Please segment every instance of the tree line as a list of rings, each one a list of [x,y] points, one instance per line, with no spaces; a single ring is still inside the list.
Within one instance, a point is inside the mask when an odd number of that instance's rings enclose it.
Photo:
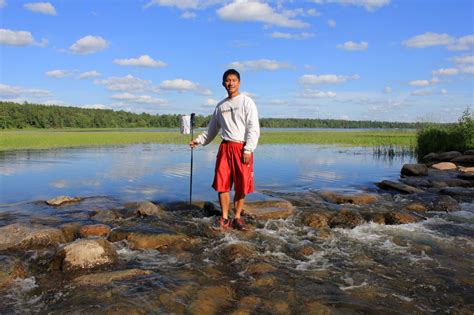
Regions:
[[[177,128],[180,124],[180,115],[176,114],[153,115],[145,113],[138,114],[124,111],[116,111],[108,109],[90,109],[64,106],[32,104],[26,103],[22,104],[0,101],[0,129],[48,128],[162,128]],[[330,119],[308,119],[286,118],[260,118],[261,127],[274,128],[419,128],[422,123],[387,122],[377,121],[357,121]],[[212,116],[195,115],[195,127],[206,127]]]

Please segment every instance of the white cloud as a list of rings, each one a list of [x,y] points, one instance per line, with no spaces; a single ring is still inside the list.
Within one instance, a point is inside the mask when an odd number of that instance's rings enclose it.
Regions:
[[[97,77],[101,75],[100,73],[94,70],[93,71],[89,71],[79,74],[77,78],[80,79],[85,79],[95,77]]]
[[[348,41],[343,44],[341,44],[337,45],[337,48],[349,51],[364,51],[368,49],[368,43],[364,41],[362,41],[359,43],[357,43],[352,41]]]
[[[56,11],[54,7],[51,3],[47,2],[38,2],[34,3],[28,3],[24,4],[24,7],[29,10],[34,12],[41,13],[43,14],[56,16],[57,15]]]
[[[423,48],[435,46],[446,46],[450,50],[456,51],[465,50],[469,50],[474,44],[474,35],[468,35],[458,38],[453,37],[445,33],[441,34],[431,32],[427,32],[416,36],[402,42],[403,45],[408,47],[415,48]]]
[[[206,102],[206,104],[210,106],[214,106],[217,105],[218,101],[214,99],[210,98],[208,98]]]
[[[127,66],[146,67],[153,67],[157,68],[160,67],[164,67],[168,64],[160,60],[156,61],[153,59],[148,55],[143,55],[137,58],[125,59],[117,59],[113,61],[116,64],[123,66]]]
[[[257,70],[273,71],[281,69],[289,68],[293,67],[288,63],[284,62],[280,62],[273,60],[263,59],[258,60],[238,61],[232,62],[229,66],[230,68],[234,68],[238,69],[242,71],[259,71]]]
[[[432,74],[435,75],[454,75],[459,73],[459,69],[455,68],[442,68],[432,71]]]
[[[435,91],[431,89],[419,89],[421,90],[416,90],[411,92],[411,95],[416,96],[422,96],[431,95],[435,93]]]
[[[474,55],[466,55],[462,56],[457,56],[450,59],[457,64],[465,64],[474,63]]]
[[[98,36],[87,35],[77,41],[69,48],[72,52],[83,55],[95,53],[105,49],[109,46],[109,42],[102,37]]]
[[[220,18],[224,20],[238,22],[261,22],[270,25],[293,28],[300,28],[307,27],[308,24],[300,20],[290,18],[281,13],[275,12],[273,8],[266,3],[264,3],[248,0],[237,0],[217,10],[217,13]]]
[[[448,49],[453,51],[457,51],[468,50],[473,46],[474,46],[474,35],[466,35],[468,36],[464,36],[457,39],[455,41],[452,45],[448,46]]]
[[[198,84],[195,83],[191,81],[183,79],[175,79],[173,80],[165,80],[160,84],[160,88],[167,90],[190,91],[199,89],[198,88]]]
[[[304,75],[299,78],[300,85],[301,84],[306,85],[329,84],[343,83],[349,80],[357,80],[360,78],[359,75],[348,76],[331,74],[326,74],[322,75]]]
[[[0,0],[0,8],[2,8],[6,6],[7,5],[7,1],[5,0]]]
[[[147,89],[151,83],[151,81],[138,78],[131,75],[128,75],[124,77],[110,77],[104,80],[97,80],[93,83],[104,85],[106,86],[108,90],[115,91],[143,91]]]
[[[280,32],[273,32],[271,35],[272,38],[288,39],[305,40],[314,37],[314,35],[313,33],[305,32],[299,34],[295,34]]]
[[[328,26],[332,28],[335,28],[337,25],[336,21],[332,19],[331,19],[327,21]]]
[[[442,95],[447,95],[448,93],[449,92],[445,89],[441,89],[440,92]]]
[[[42,39],[41,43],[35,41],[31,33],[27,31],[14,31],[7,29],[0,29],[0,45],[22,46],[35,45],[40,46],[44,46],[48,43],[47,39]]]
[[[71,73],[67,70],[50,70],[52,71],[48,71],[45,73],[48,77],[59,78],[63,78],[69,75]]]
[[[106,109],[110,108],[106,105],[102,104],[86,104],[88,105],[84,105],[78,106],[82,108],[97,109]]]
[[[431,84],[430,81],[426,80],[413,80],[412,82],[411,80],[409,84],[413,86],[429,86]]]
[[[168,103],[168,101],[162,99],[156,98],[146,95],[137,95],[129,93],[124,93],[120,94],[116,94],[111,96],[112,99],[122,101],[128,103],[135,103],[153,105],[164,105]]]
[[[26,88],[17,86],[13,86],[0,83],[0,99],[10,101],[21,103],[25,101],[32,102],[43,102],[45,98],[52,97],[52,93],[48,90],[35,88]]]
[[[161,6],[176,7],[180,9],[197,9],[199,6],[199,0],[153,0],[144,6],[147,8],[151,6],[157,5]]]
[[[338,95],[334,92],[330,91],[321,91],[309,90],[305,90],[304,92],[297,94],[298,97],[303,98],[313,99],[314,98],[333,98],[337,96]]]
[[[196,13],[190,11],[186,11],[181,14],[181,18],[186,19],[193,19],[197,17]]]
[[[463,66],[462,68],[461,66],[461,71],[464,73],[470,74],[474,74],[474,66]]]
[[[312,16],[319,16],[322,14],[315,9],[310,9],[308,10],[307,11],[307,15]]]
[[[383,91],[385,94],[391,94],[393,91],[391,87],[385,87]]]
[[[351,5],[363,7],[367,10],[369,11],[373,11],[384,6],[388,5],[390,2],[390,0],[313,0],[313,2],[321,4],[326,3],[338,3],[344,5]]]

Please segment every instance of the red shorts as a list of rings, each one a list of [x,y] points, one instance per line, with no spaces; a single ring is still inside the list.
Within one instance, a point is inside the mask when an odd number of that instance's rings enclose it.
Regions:
[[[227,141],[223,141],[220,145],[217,156],[214,181],[212,187],[219,192],[230,192],[233,183],[235,192],[242,194],[248,194],[254,191],[253,168],[253,153],[248,164],[243,164],[243,153],[244,143]]]

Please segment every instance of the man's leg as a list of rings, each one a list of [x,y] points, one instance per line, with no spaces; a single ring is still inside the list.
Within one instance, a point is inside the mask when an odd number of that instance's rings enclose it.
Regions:
[[[222,213],[222,217],[225,219],[228,219],[229,210],[230,196],[230,192],[219,192],[219,201]]]
[[[238,219],[239,219],[241,215],[241,213],[244,207],[245,201],[245,197],[246,195],[242,193],[238,193],[236,192],[234,196],[234,200],[235,218]]]

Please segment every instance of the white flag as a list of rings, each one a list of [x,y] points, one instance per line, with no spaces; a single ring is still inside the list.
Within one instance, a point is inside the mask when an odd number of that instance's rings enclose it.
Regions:
[[[181,115],[180,130],[181,134],[190,134],[191,132],[191,117],[188,115],[183,115],[182,117]]]

